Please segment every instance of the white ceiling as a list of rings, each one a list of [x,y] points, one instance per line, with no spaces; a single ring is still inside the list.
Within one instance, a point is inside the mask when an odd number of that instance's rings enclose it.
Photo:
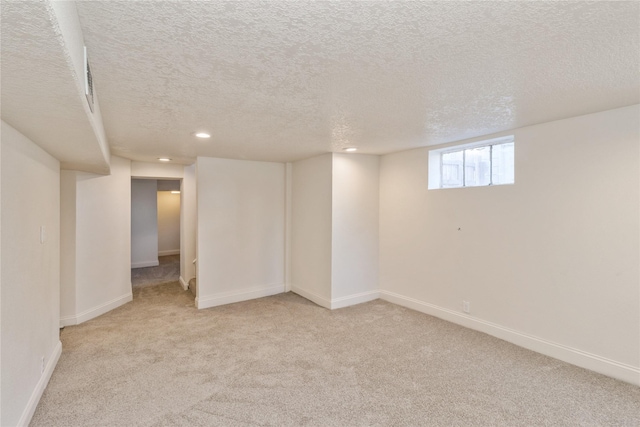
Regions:
[[[135,160],[152,161],[165,155],[180,163],[192,163],[196,155],[270,161],[292,161],[356,145],[361,153],[377,154],[454,141],[538,123],[640,103],[640,2],[324,2],[114,1],[78,1],[77,8],[92,67],[93,76],[112,153]],[[193,131],[208,130],[213,138],[198,141]]]

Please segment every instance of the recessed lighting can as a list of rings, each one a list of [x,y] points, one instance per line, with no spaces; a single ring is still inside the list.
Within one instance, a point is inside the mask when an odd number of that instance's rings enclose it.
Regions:
[[[349,147],[342,149],[347,152],[353,152],[357,151],[357,148],[355,147]]]
[[[168,162],[172,160],[169,158],[164,157],[162,158],[158,158],[158,160],[164,162]]]
[[[197,132],[199,133],[195,133],[195,135],[196,137],[205,139],[206,138],[210,138],[210,134],[209,134],[205,132]]]

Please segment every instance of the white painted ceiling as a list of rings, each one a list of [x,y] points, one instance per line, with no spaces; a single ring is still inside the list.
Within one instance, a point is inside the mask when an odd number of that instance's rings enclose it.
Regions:
[[[484,135],[538,123],[640,103],[640,2],[315,2],[253,1],[233,2],[205,1],[107,1],[78,1],[77,8],[112,153],[135,160],[152,161],[163,155],[183,164],[193,163],[196,155],[270,161],[292,161],[356,145],[361,153],[379,154]],[[212,133],[210,140],[198,140],[192,133],[202,130]]]

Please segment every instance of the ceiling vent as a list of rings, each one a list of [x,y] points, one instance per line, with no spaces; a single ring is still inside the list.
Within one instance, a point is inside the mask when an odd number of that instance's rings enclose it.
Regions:
[[[90,109],[93,114],[94,108],[94,97],[93,82],[90,68],[88,59],[87,50],[86,46],[84,46],[84,58],[85,94]]]

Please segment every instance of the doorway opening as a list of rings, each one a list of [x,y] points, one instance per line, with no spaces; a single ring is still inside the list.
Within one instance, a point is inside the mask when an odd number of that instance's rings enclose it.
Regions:
[[[144,179],[132,178],[131,185],[131,278],[133,288],[145,287],[180,281],[181,253],[181,222],[181,179]]]

